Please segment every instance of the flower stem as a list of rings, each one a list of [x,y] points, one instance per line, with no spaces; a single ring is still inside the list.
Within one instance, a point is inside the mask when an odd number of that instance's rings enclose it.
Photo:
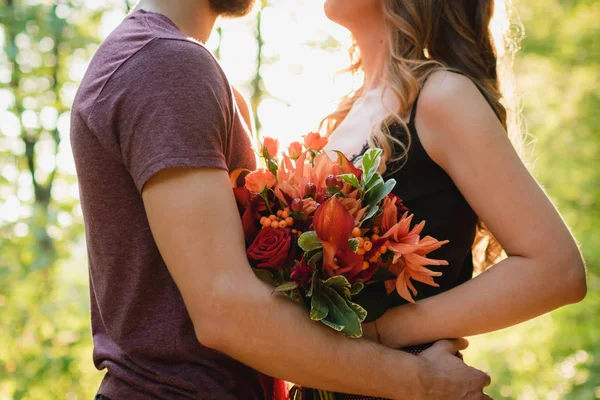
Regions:
[[[335,400],[335,395],[331,392],[327,391],[317,390],[317,392],[319,395],[319,399],[322,400]]]
[[[265,190],[260,194],[263,199],[264,200],[268,210],[271,216],[272,215],[273,215],[272,207],[271,209],[270,203],[267,196],[267,191]]]

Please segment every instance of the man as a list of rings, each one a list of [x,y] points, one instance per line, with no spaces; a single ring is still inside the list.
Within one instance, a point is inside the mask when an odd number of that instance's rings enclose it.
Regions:
[[[242,114],[248,109],[238,99],[214,58],[201,43],[207,40],[218,16],[240,16],[251,8],[253,0],[143,0],[139,6],[103,44],[92,61],[76,97],[72,115],[72,143],[77,169],[88,242],[95,367],[108,370],[97,397],[112,399],[269,399],[274,396],[271,376],[322,389],[401,399],[482,399],[489,377],[459,361],[453,354],[467,345],[464,341],[442,341],[418,358],[362,340],[349,340],[322,325],[310,322],[305,311],[286,299],[270,295],[273,290],[255,278],[247,262],[241,225],[226,171],[241,168],[255,169],[255,160]]]

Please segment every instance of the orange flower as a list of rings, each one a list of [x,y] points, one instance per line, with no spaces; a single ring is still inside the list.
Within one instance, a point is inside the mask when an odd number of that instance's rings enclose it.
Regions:
[[[297,142],[292,142],[294,143],[291,143],[288,149],[289,158],[295,160],[296,160],[302,155],[303,149],[301,143]]]
[[[317,209],[317,205],[316,201],[311,198],[307,198],[302,200],[302,207],[301,211],[305,216],[309,216],[313,214]]]
[[[279,140],[268,137],[265,137],[261,150],[261,156],[263,156],[266,158],[267,154],[269,158],[274,158],[277,156],[279,149]]]
[[[275,193],[278,198],[289,206],[291,201],[295,198],[303,199],[305,192],[304,192],[307,182],[308,184],[308,178],[303,176],[304,172],[304,162],[306,157],[306,153],[303,153],[296,162],[296,167],[288,156],[284,155],[282,161],[281,165],[277,172],[278,176],[278,183],[275,189]]]
[[[350,280],[362,271],[363,262],[363,258],[352,251],[348,243],[354,228],[354,219],[346,210],[337,197],[331,197],[316,210],[313,221],[314,230],[323,245],[323,268],[330,276],[337,275],[343,275]]]
[[[442,272],[434,272],[424,266],[433,265],[439,266],[448,265],[448,261],[430,259],[425,257],[426,254],[438,248],[444,244],[431,237],[425,237],[420,242],[421,248],[414,253],[404,255],[397,262],[387,269],[398,275],[396,282],[392,281],[386,281],[385,284],[389,294],[395,289],[401,297],[414,304],[414,300],[411,295],[417,295],[417,291],[410,279],[427,284],[434,287],[439,287],[439,284],[435,283],[433,277],[441,276]]]
[[[411,295],[416,295],[417,291],[410,279],[436,287],[440,286],[434,281],[433,277],[441,276],[442,272],[434,272],[424,266],[431,265],[448,265],[447,261],[431,259],[424,257],[431,252],[438,249],[449,241],[440,241],[429,236],[421,239],[420,235],[425,225],[424,221],[410,229],[413,216],[405,213],[399,222],[389,229],[382,238],[388,239],[388,249],[394,253],[392,265],[388,269],[399,277],[394,281],[386,281],[386,287],[389,294],[395,289],[401,297],[410,302],[414,302]],[[384,216],[384,223],[389,223],[389,216]]]
[[[317,186],[317,192],[326,191],[327,186],[326,184],[326,180],[329,175],[333,175],[335,176],[339,175],[339,165],[330,159],[328,155],[324,152],[318,155],[314,160],[314,167],[310,168],[309,171],[310,181]]]
[[[381,227],[384,233],[388,232],[398,221],[397,211],[398,211],[396,206],[394,202],[390,197],[385,197],[382,207],[383,211],[381,225]]]
[[[327,137],[323,137],[317,132],[312,132],[305,136],[304,137],[304,144],[307,149],[314,151],[321,151],[326,145],[328,141]]]
[[[355,220],[355,225],[358,226],[362,219],[365,215],[369,207],[362,207],[362,202],[359,196],[359,190],[354,190],[350,192],[345,189],[349,188],[354,189],[351,185],[345,185],[343,191],[347,197],[341,199],[340,202],[353,217]]]
[[[255,171],[246,176],[246,182],[245,186],[250,192],[259,194],[266,190],[271,189],[275,185],[276,181],[275,176],[269,171],[265,169],[262,169]]]

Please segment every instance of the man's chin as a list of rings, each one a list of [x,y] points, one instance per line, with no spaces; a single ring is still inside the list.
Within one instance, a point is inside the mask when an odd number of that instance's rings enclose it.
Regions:
[[[256,0],[209,0],[212,9],[220,16],[226,18],[237,18],[245,16],[249,14],[253,8]]]

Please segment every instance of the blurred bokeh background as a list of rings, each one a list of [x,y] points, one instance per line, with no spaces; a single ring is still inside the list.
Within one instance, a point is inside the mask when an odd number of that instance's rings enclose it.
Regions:
[[[69,111],[77,86],[98,45],[122,19],[132,5],[125,0],[0,0],[0,267],[0,399],[91,399],[103,374],[94,369],[91,359],[87,264],[83,224],[69,139]],[[516,81],[526,129],[533,139],[532,169],[568,222],[580,242],[589,268],[589,294],[584,302],[504,331],[473,339],[466,360],[493,375],[491,393],[495,399],[600,399],[600,164],[600,0],[515,0],[515,7],[528,35],[515,61]],[[214,50],[233,83],[248,96],[256,113],[256,124],[262,134],[277,137],[286,143],[316,127],[320,119],[334,107],[336,99],[351,88],[353,80],[343,76],[333,80],[334,73],[347,65],[348,33],[324,19],[321,0],[261,1],[251,15],[239,21],[221,21],[208,46]]]

